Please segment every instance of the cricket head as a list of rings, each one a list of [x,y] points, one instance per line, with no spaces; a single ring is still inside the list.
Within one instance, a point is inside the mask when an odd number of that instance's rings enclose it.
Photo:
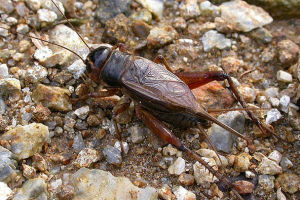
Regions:
[[[101,72],[106,63],[109,58],[111,54],[112,50],[110,47],[106,46],[101,46],[97,48],[90,52],[86,59],[85,64],[86,64],[86,68],[88,75],[92,81],[93,80],[96,83],[100,83]]]

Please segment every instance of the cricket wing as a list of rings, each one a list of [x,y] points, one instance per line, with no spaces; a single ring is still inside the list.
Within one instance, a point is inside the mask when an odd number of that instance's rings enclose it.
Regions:
[[[142,58],[137,58],[128,68],[124,73],[122,77],[122,82],[132,98],[138,101],[140,101],[145,105],[149,105],[155,109],[159,108],[161,110],[165,109],[169,111],[172,107],[172,110],[179,110],[188,108],[193,109],[198,106],[195,98],[188,86],[175,75],[169,71],[163,66],[155,63],[149,60]]]

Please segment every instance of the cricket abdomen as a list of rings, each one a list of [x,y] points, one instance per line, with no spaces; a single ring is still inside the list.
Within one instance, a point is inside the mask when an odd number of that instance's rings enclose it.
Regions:
[[[199,123],[204,126],[207,126],[209,123],[209,121],[202,119],[201,119],[197,116],[187,113],[164,113],[152,111],[151,113],[157,117],[157,118],[170,124],[176,127],[181,128],[188,128],[197,127],[195,126]]]

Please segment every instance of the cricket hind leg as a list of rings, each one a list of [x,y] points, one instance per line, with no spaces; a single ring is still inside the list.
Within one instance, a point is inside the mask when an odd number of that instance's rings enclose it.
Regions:
[[[212,167],[206,162],[197,154],[195,153],[186,146],[175,136],[172,133],[162,122],[155,117],[149,112],[138,105],[135,106],[136,113],[138,118],[143,121],[150,130],[160,138],[168,143],[173,145],[178,149],[184,152],[189,156],[191,157],[200,163],[207,169],[216,177],[220,180],[224,188],[233,190],[236,195],[237,195],[239,199],[243,199],[232,186],[232,183],[225,177]]]
[[[211,71],[207,72],[183,72],[175,73],[178,77],[186,83],[190,88],[191,89],[201,86],[205,84],[216,80],[217,81],[222,81],[227,80],[229,84],[229,88],[230,90],[234,95],[237,100],[245,110],[254,123],[258,126],[262,133],[266,134],[266,130],[269,134],[270,133],[280,140],[282,140],[279,136],[275,134],[273,130],[272,130],[261,122],[254,114],[251,109],[248,109],[246,103],[244,99],[233,82],[232,78],[226,73],[223,71]]]

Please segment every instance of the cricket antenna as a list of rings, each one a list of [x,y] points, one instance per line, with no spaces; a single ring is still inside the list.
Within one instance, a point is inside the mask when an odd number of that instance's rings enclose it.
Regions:
[[[90,47],[89,46],[82,37],[76,30],[75,28],[69,20],[59,8],[55,2],[53,1],[55,0],[51,0],[52,2],[58,10],[67,21],[68,23],[80,38],[90,51],[90,53],[93,49]]]
[[[84,64],[85,62],[85,60],[78,54],[74,51],[68,48],[63,46],[49,41],[33,36],[31,36],[27,34],[24,34],[16,31],[14,31],[18,34],[31,38],[35,39],[51,44],[62,48],[69,51],[74,54],[78,57],[83,61]],[[10,31],[10,29],[2,27],[0,27],[0,28]],[[3,37],[2,35],[1,37]]]

